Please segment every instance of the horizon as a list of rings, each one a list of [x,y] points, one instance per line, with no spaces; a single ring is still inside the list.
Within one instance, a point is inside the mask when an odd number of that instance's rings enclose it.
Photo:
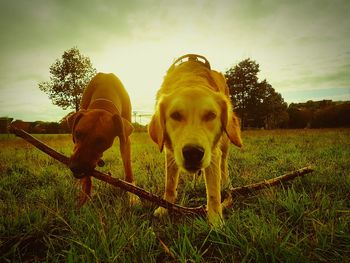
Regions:
[[[148,124],[152,116],[153,112],[139,111],[132,111],[132,115],[131,120],[132,123],[136,123],[143,126],[149,125]],[[63,116],[60,120],[56,121],[48,120],[26,120],[13,118],[10,116],[0,116],[0,119],[12,119],[11,122],[18,121],[28,122],[32,123],[37,122],[42,122],[47,123],[54,122],[58,123],[66,116]],[[337,101],[324,99],[317,101],[311,100],[299,102],[295,102],[287,103],[288,108],[291,104],[304,104],[311,101],[312,102],[332,101],[332,102],[337,104],[342,103],[349,103],[350,101],[350,100],[339,100]],[[146,120],[146,121],[143,120],[147,119]]]
[[[266,79],[288,104],[301,102],[325,100],[350,101],[350,22],[350,2],[345,0],[333,1],[282,2],[278,1],[215,1],[171,2],[158,0],[152,2],[135,0],[130,2],[114,1],[99,3],[90,1],[65,3],[54,1],[47,3],[21,0],[16,2],[4,2],[0,4],[0,28],[3,38],[0,48],[0,72],[1,80],[0,117],[9,117],[26,121],[59,121],[72,109],[64,110],[52,104],[47,95],[38,88],[38,82],[49,80],[49,67],[68,49],[76,45],[83,55],[89,57],[97,72],[112,72],[118,76],[129,93],[134,111],[152,113],[155,101],[155,95],[161,84],[165,72],[176,58],[187,53],[195,53],[205,56],[209,61],[213,69],[224,72],[244,59],[250,58],[260,64],[259,81]]]

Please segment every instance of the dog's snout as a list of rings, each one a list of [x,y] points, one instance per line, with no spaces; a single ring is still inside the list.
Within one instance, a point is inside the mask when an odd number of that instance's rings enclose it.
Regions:
[[[198,166],[202,160],[205,152],[203,148],[199,146],[195,145],[186,145],[183,149],[182,151],[185,162],[190,166]]]
[[[81,164],[82,163],[76,162],[71,162],[69,165],[70,170],[73,172],[74,177],[79,178],[79,179],[84,177],[87,170],[86,166]]]

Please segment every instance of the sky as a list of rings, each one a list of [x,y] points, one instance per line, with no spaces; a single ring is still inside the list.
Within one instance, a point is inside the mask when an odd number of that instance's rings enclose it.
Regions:
[[[10,117],[27,121],[58,121],[72,110],[64,110],[52,104],[47,95],[38,88],[38,82],[48,81],[50,77],[49,68],[67,50],[75,46],[80,50],[83,55],[88,56],[98,72],[112,72],[118,76],[129,93],[134,111],[141,113],[152,113],[154,108],[155,95],[161,84],[166,71],[176,58],[188,53],[195,53],[205,56],[210,62],[213,69],[224,72],[248,57],[260,64],[259,80],[266,79],[287,103],[328,99],[350,101],[350,0],[297,0],[293,1],[263,0],[184,0],[171,1],[155,0],[102,1],[94,0],[30,0],[0,1],[0,117]]]

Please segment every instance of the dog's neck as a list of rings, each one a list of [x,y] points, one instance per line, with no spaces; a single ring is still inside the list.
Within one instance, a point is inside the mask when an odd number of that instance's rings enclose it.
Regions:
[[[98,98],[93,101],[92,102],[89,106],[88,109],[100,109],[105,110],[113,114],[113,115],[116,114],[120,115],[120,111],[119,110],[114,103],[110,100],[102,98]]]

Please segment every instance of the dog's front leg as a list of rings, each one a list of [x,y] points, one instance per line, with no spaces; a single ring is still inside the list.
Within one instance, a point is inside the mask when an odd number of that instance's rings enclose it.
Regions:
[[[165,188],[164,199],[172,203],[174,203],[176,199],[177,195],[177,189],[179,174],[179,169],[176,164],[174,158],[173,154],[168,151],[166,151],[165,162],[165,169],[166,173],[165,180]],[[164,207],[160,207],[155,210],[154,215],[157,216],[162,216],[167,213],[167,209],[163,208]]]
[[[209,223],[214,227],[220,227],[223,223],[222,211],[221,200],[221,190],[220,192],[221,186],[221,155],[219,150],[217,149],[213,154],[212,158],[212,162],[209,167],[205,169],[205,178],[207,198],[207,210]]]

